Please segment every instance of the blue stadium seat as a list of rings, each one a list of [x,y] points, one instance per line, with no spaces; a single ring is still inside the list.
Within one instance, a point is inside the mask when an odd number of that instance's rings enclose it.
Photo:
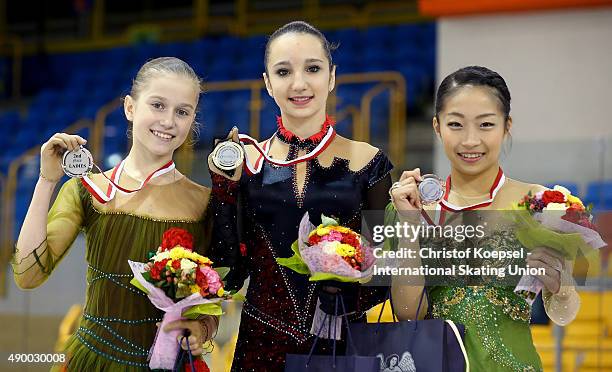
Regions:
[[[598,210],[608,209],[612,209],[612,180],[604,180],[602,181],[596,181],[592,182],[587,185],[587,191],[584,200],[586,204],[593,203],[594,207]]]

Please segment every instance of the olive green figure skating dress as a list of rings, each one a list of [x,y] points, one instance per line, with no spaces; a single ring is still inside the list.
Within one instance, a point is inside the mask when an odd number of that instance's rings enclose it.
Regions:
[[[107,204],[101,204],[91,196],[77,178],[64,183],[48,215],[47,238],[35,251],[18,264],[13,262],[15,275],[27,275],[29,270],[36,270],[38,279],[45,279],[58,265],[80,232],[84,232],[86,239],[87,288],[83,315],[78,328],[68,341],[65,349],[66,363],[53,368],[57,370],[76,371],[149,371],[147,357],[157,330],[156,323],[161,320],[163,313],[151,304],[147,296],[129,283],[133,276],[127,260],[147,262],[149,252],[154,251],[160,246],[163,233],[169,228],[176,227],[189,231],[194,237],[194,249],[199,253],[206,255],[210,244],[229,244],[219,236],[213,235],[213,209],[234,208],[227,202],[228,198],[216,198],[209,189],[193,182],[179,174],[171,183],[159,184],[149,183],[140,191],[130,196],[124,196],[119,194]],[[126,174],[122,183],[139,183]],[[93,179],[102,186],[101,174]],[[227,192],[231,187],[220,187]],[[64,266],[59,270],[71,270]]]

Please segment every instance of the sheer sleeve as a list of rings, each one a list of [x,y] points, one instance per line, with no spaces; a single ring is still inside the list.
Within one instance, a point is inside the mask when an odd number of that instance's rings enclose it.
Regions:
[[[28,279],[20,282],[36,283],[40,284],[45,281],[64,256],[76,238],[83,224],[84,218],[84,212],[79,190],[78,179],[71,179],[63,185],[51,209],[48,214],[46,239],[24,257],[17,259],[17,248],[11,262],[15,277],[27,275]]]
[[[554,294],[544,287],[542,291],[542,296],[545,310],[549,318],[555,323],[561,326],[565,326],[574,320],[580,308],[581,302],[580,297],[575,288],[575,283],[571,273],[573,261],[565,261],[564,268],[561,272],[561,285],[558,293]]]
[[[232,181],[220,175],[212,174],[212,191],[210,205],[210,213],[212,220],[212,237],[210,249],[210,257],[217,267],[229,267],[231,272],[225,277],[227,289],[240,289],[246,278],[238,229],[238,211],[239,181]]]
[[[385,208],[389,202],[389,196],[388,191],[391,187],[392,181],[390,173],[393,168],[392,164],[382,151],[379,151],[370,164],[367,173],[367,180],[366,201],[364,206],[364,210],[377,211],[374,213],[366,213],[364,218],[370,232],[374,225],[384,225]],[[358,310],[365,311],[384,301],[386,297],[389,286],[386,285],[382,286],[359,286],[359,300]]]

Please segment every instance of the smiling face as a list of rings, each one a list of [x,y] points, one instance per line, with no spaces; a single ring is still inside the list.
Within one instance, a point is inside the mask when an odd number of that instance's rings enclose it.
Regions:
[[[324,118],[327,98],[335,83],[335,66],[330,67],[330,62],[326,55],[321,41],[315,36],[310,34],[291,32],[278,37],[271,42],[267,61],[267,73],[264,73],[264,79],[268,93],[272,96],[279,107],[284,118],[297,119],[306,119],[317,116]]]
[[[441,139],[447,156],[454,170],[467,175],[477,175],[499,166],[499,157],[504,137],[512,125],[511,117],[506,120],[499,100],[490,87],[465,85],[447,97],[437,118],[433,119],[434,129]]]
[[[127,119],[133,123],[133,148],[139,151],[147,151],[155,156],[162,157],[171,156],[176,149],[183,144],[189,133],[194,122],[199,93],[199,89],[190,78],[174,74],[158,74],[149,79],[139,92],[137,97],[126,96],[124,103],[124,109]]]

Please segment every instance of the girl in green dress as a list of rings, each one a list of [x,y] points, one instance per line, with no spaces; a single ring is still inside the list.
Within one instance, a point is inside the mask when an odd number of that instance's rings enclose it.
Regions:
[[[504,139],[510,132],[512,125],[510,114],[510,93],[503,78],[495,72],[483,67],[473,66],[458,70],[444,79],[437,92],[433,125],[435,133],[442,143],[452,168],[444,201],[460,210],[472,205],[477,210],[507,210],[529,192],[533,193],[546,189],[540,185],[524,183],[504,176],[499,164],[499,157]],[[414,277],[409,280],[394,278],[392,289],[396,312],[401,319],[414,319],[422,291],[425,286],[428,296],[424,298],[419,317],[424,317],[428,312],[430,317],[448,319],[465,325],[465,343],[471,371],[542,371],[542,365],[533,343],[529,327],[530,305],[510,287],[491,283],[472,285],[464,277],[446,285],[426,285],[425,277]],[[571,278],[572,262],[564,259],[550,248],[541,247],[532,251],[526,261],[531,268],[544,268],[545,275],[537,276],[543,285],[543,296],[546,313],[556,324],[567,325],[576,315],[581,304]],[[409,223],[419,223],[420,211],[424,211],[430,220],[444,212],[435,213],[436,206],[422,206],[417,184],[422,180],[419,168],[403,173],[399,181],[391,187],[392,204],[389,208],[398,211],[397,218]],[[469,243],[478,244],[489,250],[521,249],[511,230],[500,229],[484,240]],[[458,243],[452,239],[424,240],[413,243],[422,247],[451,248]],[[408,259],[401,264],[418,268],[422,263],[418,256],[414,259]],[[401,247],[409,247],[412,243],[400,240]]]
[[[50,211],[49,206],[53,192],[63,174],[61,162],[63,152],[76,149],[88,142],[80,136],[58,133],[42,145],[40,175],[18,239],[12,263],[16,284],[23,289],[33,289],[43,284],[65,255],[81,230],[86,235],[87,288],[84,312],[78,329],[67,343],[62,371],[148,371],[147,355],[163,313],[152,305],[146,295],[130,285],[131,273],[127,260],[146,262],[148,253],[160,245],[163,232],[175,226],[187,230],[194,236],[194,249],[204,255],[211,244],[226,244],[218,232],[220,228],[213,229],[213,215],[234,208],[228,201],[234,182],[213,167],[213,190],[194,183],[173,167],[172,158],[175,150],[181,146],[194,126],[197,106],[201,90],[199,79],[190,66],[178,58],[165,57],[152,60],[143,65],[134,80],[130,94],[124,99],[124,111],[132,132],[132,148],[118,170],[115,179],[122,188],[137,189],[148,175],[169,164],[165,173],[153,178],[138,192],[131,194],[116,193],[108,203],[93,197],[78,179],[71,179],[63,185]],[[193,355],[203,354],[203,344],[213,336],[218,325],[218,318],[207,316],[197,320],[177,321],[160,330],[185,329],[191,334],[181,345],[184,350],[189,346]],[[89,179],[100,189],[107,190],[108,182],[102,174],[92,174]],[[105,173],[110,178],[112,170]],[[234,180],[241,174],[237,171]]]

